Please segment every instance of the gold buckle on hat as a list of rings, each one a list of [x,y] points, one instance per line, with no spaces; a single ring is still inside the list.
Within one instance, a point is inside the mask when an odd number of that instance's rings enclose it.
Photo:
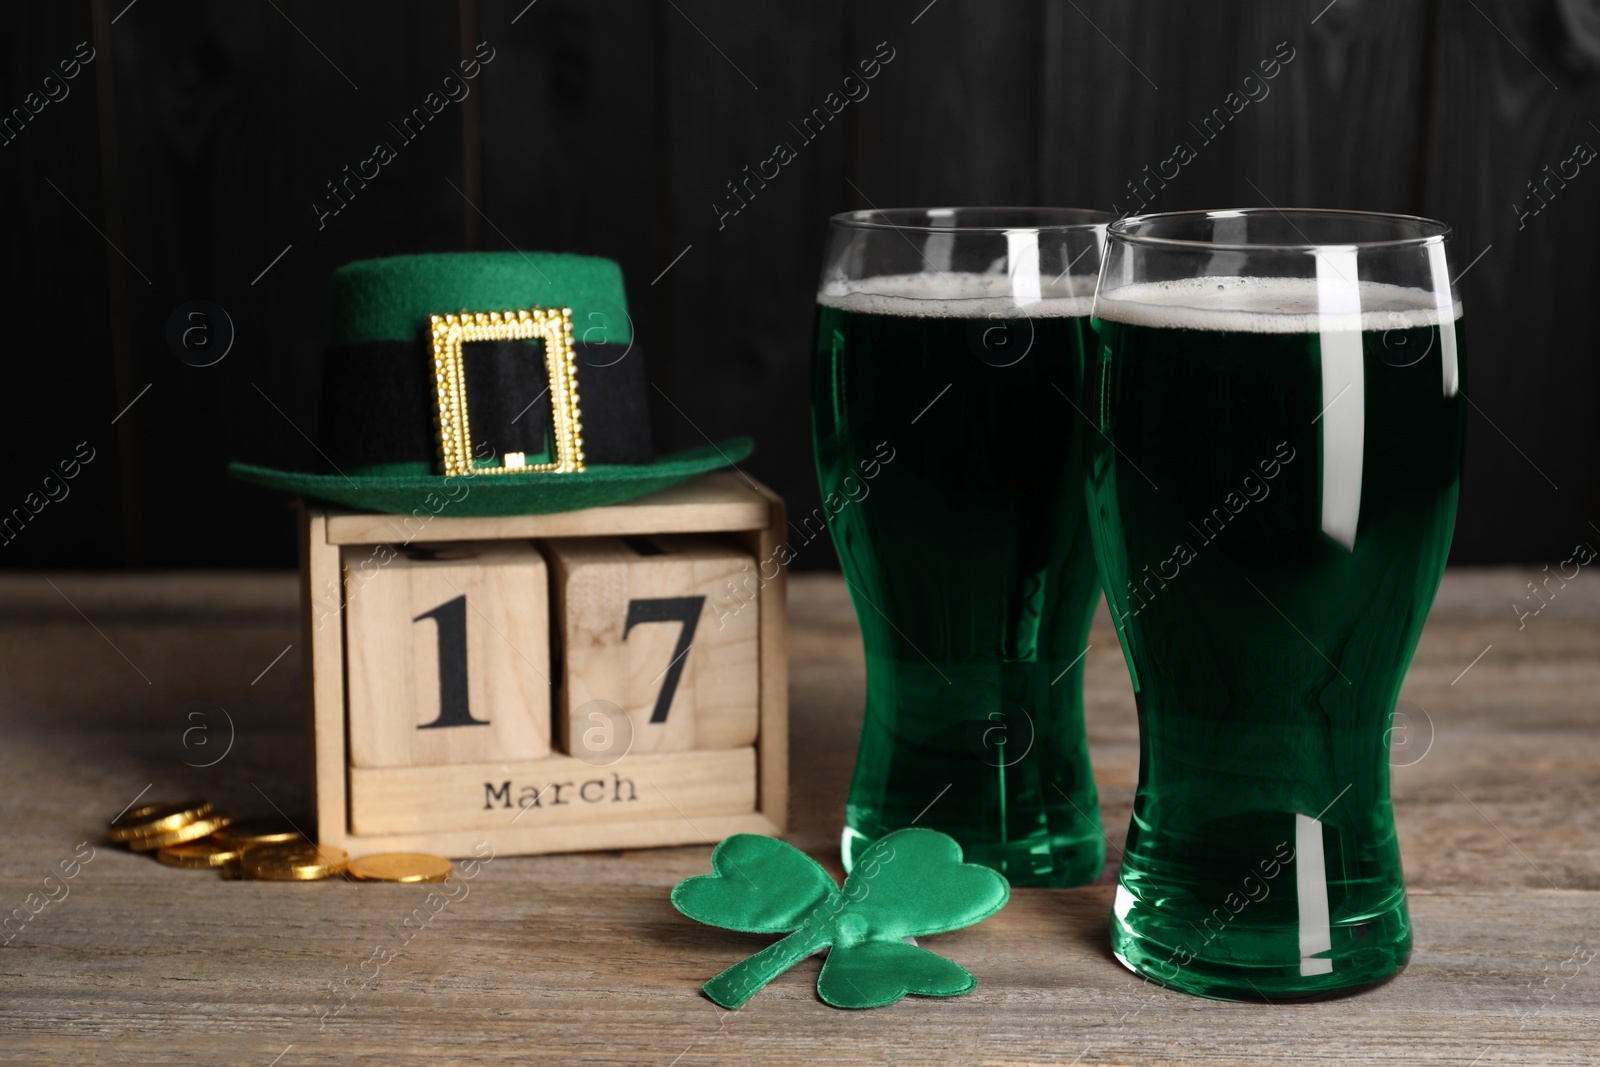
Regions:
[[[430,316],[439,448],[445,475],[529,473],[533,472],[570,473],[585,470],[570,308],[536,308]],[[462,344],[481,341],[542,339],[551,402],[554,460],[529,465],[523,452],[506,452],[499,467],[480,467],[473,464],[469,413],[462,353]]]

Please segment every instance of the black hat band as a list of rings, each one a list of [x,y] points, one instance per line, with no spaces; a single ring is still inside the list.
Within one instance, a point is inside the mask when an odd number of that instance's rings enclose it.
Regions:
[[[421,463],[436,468],[440,457],[433,363],[424,344],[396,341],[366,341],[327,348],[324,360],[322,421],[318,446],[333,470],[356,474],[368,468]],[[552,400],[542,341],[500,340],[465,342],[462,347],[465,391],[470,400],[473,451],[502,457],[508,453],[553,456]],[[644,465],[654,460],[644,359],[638,346],[573,341],[586,464]]]

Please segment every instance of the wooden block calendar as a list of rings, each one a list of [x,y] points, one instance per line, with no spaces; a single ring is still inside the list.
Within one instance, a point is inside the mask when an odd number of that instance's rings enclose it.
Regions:
[[[307,691],[314,805],[319,840],[352,854],[413,850],[464,857],[485,840],[501,855],[712,842],[734,832],[782,833],[787,809],[787,716],[782,501],[734,472],[716,472],[630,503],[561,513],[499,517],[384,516],[311,505],[301,508],[303,617],[310,667]]]

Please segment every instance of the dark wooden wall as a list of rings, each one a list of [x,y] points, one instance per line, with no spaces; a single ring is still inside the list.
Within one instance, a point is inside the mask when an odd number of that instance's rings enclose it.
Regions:
[[[327,274],[347,260],[406,251],[520,247],[601,253],[622,262],[638,336],[652,356],[658,430],[669,447],[746,432],[759,442],[749,468],[805,512],[815,504],[807,418],[807,365],[813,289],[825,216],[850,207],[984,202],[1136,207],[1125,187],[1189,140],[1199,154],[1149,205],[1153,210],[1269,204],[1417,212],[1451,221],[1469,325],[1472,428],[1455,559],[1557,561],[1595,532],[1600,349],[1579,315],[1600,295],[1600,166],[1585,166],[1534,216],[1528,188],[1585,143],[1600,148],[1600,8],[1591,0],[1159,0],[911,0],[766,4],[711,0],[484,0],[336,3],[303,0],[40,0],[0,7],[0,108],[18,107],[86,41],[97,57],[0,147],[0,294],[6,327],[5,443],[0,510],[20,505],[84,441],[96,457],[0,551],[0,566],[280,566],[293,560],[285,502],[225,478],[227,459],[312,467]],[[229,356],[210,368],[189,367],[168,349],[167,322],[178,305],[201,298],[225,308],[237,333]],[[482,40],[494,51],[471,92],[402,148],[392,130]],[[894,52],[862,99],[803,147],[791,128],[883,43]],[[1191,128],[1285,41],[1295,57],[1219,137],[1204,144]],[[398,143],[398,157],[320,229],[312,204],[380,139]],[[800,155],[735,215],[717,218],[728,180],[791,141]],[[801,565],[829,563],[820,541]]]

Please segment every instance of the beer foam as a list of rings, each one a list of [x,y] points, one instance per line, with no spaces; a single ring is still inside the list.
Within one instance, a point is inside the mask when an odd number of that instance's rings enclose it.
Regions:
[[[1115,296],[1099,296],[1093,313],[1099,319],[1141,326],[1255,333],[1314,333],[1335,330],[1377,330],[1406,329],[1439,325],[1443,318],[1432,291],[1372,281],[1357,282],[1360,312],[1321,314],[1317,279],[1220,276],[1131,284],[1115,289]],[[1459,300],[1451,308],[1450,319],[1462,317]]]
[[[1058,279],[1039,278],[1040,300],[1018,305],[1013,295],[1013,279],[1004,273],[945,272],[890,275],[827,282],[817,294],[818,304],[859,313],[928,318],[987,318],[992,316],[1054,318],[1089,316],[1092,307],[1095,278],[1084,275],[1073,275]]]

